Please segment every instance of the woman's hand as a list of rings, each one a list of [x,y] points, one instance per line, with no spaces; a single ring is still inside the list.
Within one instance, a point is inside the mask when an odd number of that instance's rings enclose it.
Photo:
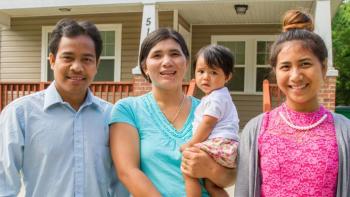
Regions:
[[[186,149],[191,147],[195,144],[190,141],[184,144],[180,147],[180,152],[182,152]]]
[[[208,178],[213,182],[220,187],[226,187],[233,184],[235,179],[236,171],[235,169],[226,168],[215,162],[215,160],[211,158],[211,156],[204,151],[201,150],[197,147],[191,147],[184,150],[182,160],[181,169],[183,173],[194,178]]]
[[[181,169],[183,173],[194,178],[209,178],[208,176],[213,167],[215,161],[205,152],[196,147],[190,147],[183,150],[183,155],[182,160]]]

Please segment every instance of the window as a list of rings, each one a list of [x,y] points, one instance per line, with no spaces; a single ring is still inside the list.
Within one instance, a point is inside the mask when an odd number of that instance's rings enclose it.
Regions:
[[[100,64],[96,75],[94,81],[120,81],[121,67],[121,24],[109,24],[107,25],[96,25],[100,31],[103,42],[103,48],[102,53],[100,59]],[[54,77],[53,78],[53,73],[50,67],[49,60],[49,52],[48,43],[54,26],[43,26],[42,29],[42,51],[41,74],[41,81],[52,81]]]
[[[244,83],[238,83],[235,81],[244,81],[245,77],[244,78],[245,72],[245,42],[243,41],[220,41],[216,44],[222,45],[230,49],[233,54],[234,54],[235,60],[235,67],[233,77],[236,80],[230,80],[228,85],[227,86],[231,91],[242,92],[244,91]]]
[[[273,42],[276,36],[261,36],[257,35],[247,36],[241,35],[239,36],[234,35],[230,36],[212,36],[212,43],[222,45],[230,49],[234,55],[235,59],[235,66],[233,78],[227,85],[231,92],[235,93],[252,94],[261,94],[262,88],[262,82],[270,73],[270,67],[268,63],[269,53],[269,49]]]
[[[263,80],[268,78],[271,72],[271,69],[269,63],[270,48],[273,43],[273,41],[257,41],[256,44],[257,44],[256,57],[256,78],[255,91],[258,92],[262,92],[262,86]]]

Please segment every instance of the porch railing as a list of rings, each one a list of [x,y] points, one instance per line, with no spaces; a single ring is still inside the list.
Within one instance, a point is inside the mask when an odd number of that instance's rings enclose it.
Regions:
[[[20,97],[34,93],[42,90],[46,88],[50,85],[50,82],[0,82],[0,113],[4,107],[11,102],[16,99]],[[94,95],[99,97],[111,103],[114,103],[120,99],[134,95],[134,86],[133,82],[95,82],[90,85],[90,89]],[[193,79],[192,81],[183,83],[183,91],[188,95],[193,95],[195,90],[195,83]]]
[[[34,93],[43,90],[49,86],[50,82],[0,82],[0,112],[8,104],[14,100],[20,97]],[[114,103],[119,99],[133,95],[133,82],[95,82],[90,85],[90,88],[93,94],[109,102]]]
[[[284,96],[280,89],[278,88],[277,84],[273,83],[270,83],[266,78],[263,82],[263,112],[271,111],[274,107],[280,105],[284,100]]]

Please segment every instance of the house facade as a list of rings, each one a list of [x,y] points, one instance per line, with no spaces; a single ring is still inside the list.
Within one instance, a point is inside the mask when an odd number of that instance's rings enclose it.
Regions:
[[[136,94],[141,94],[148,90],[147,85],[141,76],[137,65],[140,43],[149,32],[159,27],[170,27],[180,32],[185,38],[190,50],[191,58],[203,46],[216,43],[228,47],[235,54],[236,64],[234,78],[228,86],[232,93],[233,100],[236,104],[241,121],[242,127],[249,119],[262,112],[262,82],[269,72],[268,58],[270,45],[281,31],[281,18],[284,12],[290,9],[301,8],[315,16],[316,31],[325,41],[330,52],[328,67],[327,80],[320,94],[322,103],[330,109],[334,109],[335,101],[335,82],[338,72],[333,68],[331,36],[331,19],[342,0],[98,0],[62,0],[58,1],[24,0],[0,1],[0,82],[34,82],[53,80],[53,76],[48,64],[48,40],[53,27],[58,20],[68,17],[79,20],[88,20],[94,22],[100,30],[104,41],[103,53],[96,81],[132,81],[139,86],[134,90]],[[245,14],[238,14],[235,8],[241,9],[247,8]],[[192,75],[190,70],[185,79],[190,80]]]

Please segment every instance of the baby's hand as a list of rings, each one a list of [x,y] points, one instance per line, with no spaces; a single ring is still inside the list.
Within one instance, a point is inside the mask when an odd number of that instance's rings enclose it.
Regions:
[[[191,147],[192,145],[193,144],[189,142],[184,144],[180,147],[180,152],[182,152],[187,148]]]

